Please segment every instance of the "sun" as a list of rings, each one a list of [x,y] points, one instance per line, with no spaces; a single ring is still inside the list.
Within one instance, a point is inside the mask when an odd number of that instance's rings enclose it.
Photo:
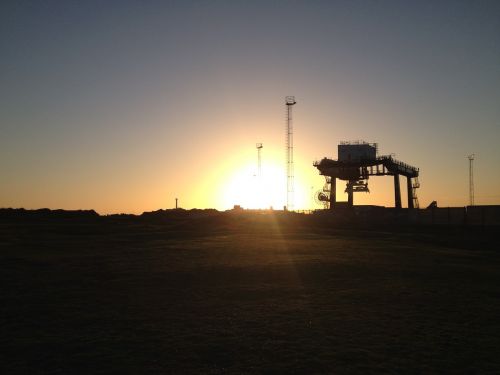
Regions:
[[[262,165],[262,173],[259,177],[256,166],[250,163],[233,172],[221,186],[219,201],[225,209],[232,208],[235,204],[248,209],[261,209],[273,207],[277,209],[281,209],[285,203],[283,199],[283,190],[285,186],[285,178],[283,173],[277,165],[271,164],[266,164]]]
[[[282,209],[286,204],[286,174],[284,166],[280,163],[267,162],[262,164],[262,174],[259,176],[255,163],[249,163],[241,167],[229,174],[228,178],[223,182],[219,190],[218,205],[224,209],[228,209],[233,208],[236,204],[246,209]],[[302,187],[301,180],[296,178],[294,193],[295,208],[303,209],[308,199],[306,190]]]

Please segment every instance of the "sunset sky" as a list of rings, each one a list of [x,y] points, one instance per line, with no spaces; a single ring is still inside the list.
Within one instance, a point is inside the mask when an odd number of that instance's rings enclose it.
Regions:
[[[423,208],[435,199],[439,206],[462,206],[468,203],[468,154],[474,153],[476,204],[500,204],[500,1],[79,1],[61,1],[1,1],[0,12],[0,207],[94,209],[100,213],[135,213],[173,207],[177,196],[181,207],[229,209],[235,204],[282,207],[286,199],[285,160],[285,95],[294,95],[295,181],[296,209],[310,209],[312,193],[323,187],[323,180],[311,163],[325,156],[336,157],[338,142],[346,140],[378,141],[381,152],[420,168],[419,202]],[[391,177],[370,178],[370,193],[355,194],[355,204],[394,205]],[[263,142],[263,183],[257,185],[257,142]],[[339,194],[346,184],[339,183]]]

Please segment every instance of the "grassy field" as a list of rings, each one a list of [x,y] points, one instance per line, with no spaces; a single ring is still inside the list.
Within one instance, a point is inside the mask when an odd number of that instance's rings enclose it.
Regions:
[[[322,234],[286,226],[271,218],[240,226],[231,218],[215,230],[191,229],[188,220],[177,226],[126,222],[110,224],[1,224],[0,229],[2,366],[4,374],[151,373],[198,374],[387,373],[498,373],[500,369],[500,252],[480,248],[464,249],[420,241],[418,237],[377,231],[350,231]]]

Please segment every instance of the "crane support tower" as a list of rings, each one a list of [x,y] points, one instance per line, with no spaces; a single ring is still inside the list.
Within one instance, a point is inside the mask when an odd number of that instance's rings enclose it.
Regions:
[[[473,168],[474,154],[472,154],[468,156],[469,164],[469,204],[470,206],[474,206],[474,179]]]
[[[295,97],[293,96],[285,96],[286,112],[286,158],[287,180],[287,194],[286,209],[290,211],[294,209],[294,177],[293,154],[293,133],[292,110],[292,106],[296,104]]]
[[[396,208],[401,208],[400,174],[407,178],[408,209],[419,208],[416,189],[420,187],[418,179],[419,169],[395,159],[390,155],[386,156],[378,156],[378,144],[360,141],[342,142],[338,145],[338,160],[326,158],[312,163],[326,179],[326,184],[318,199],[324,202],[326,207],[333,209],[343,204],[352,207],[354,203],[354,192],[369,192],[368,185],[369,176],[380,176],[389,175],[394,177],[394,199]],[[345,192],[349,195],[347,202],[336,202],[336,179],[347,181]]]

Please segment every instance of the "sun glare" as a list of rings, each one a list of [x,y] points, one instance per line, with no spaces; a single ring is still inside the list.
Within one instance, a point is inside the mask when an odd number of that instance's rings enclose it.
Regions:
[[[220,205],[225,209],[233,208],[236,204],[246,209],[282,209],[286,203],[286,179],[284,167],[282,165],[269,163],[262,165],[262,175],[259,176],[256,166],[250,163],[236,171],[224,182],[219,192],[219,199]],[[307,204],[307,193],[296,177],[294,197],[295,208],[300,209],[306,208]]]

